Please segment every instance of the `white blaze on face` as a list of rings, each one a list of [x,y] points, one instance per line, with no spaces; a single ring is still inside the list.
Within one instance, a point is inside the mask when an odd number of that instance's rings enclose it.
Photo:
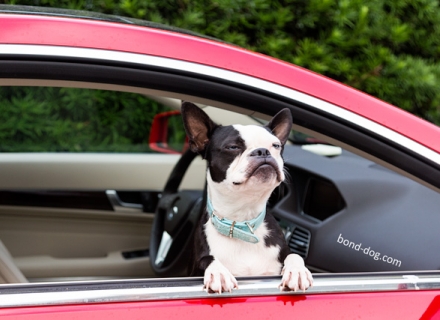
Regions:
[[[252,125],[245,126],[241,125],[232,125],[238,131],[246,146],[246,150],[232,162],[226,172],[226,179],[220,182],[213,182],[208,169],[208,193],[215,209],[220,215],[232,220],[242,221],[255,218],[255,214],[261,212],[264,208],[268,199],[274,188],[278,186],[284,179],[283,162],[280,152],[281,148],[274,147],[274,143],[280,145],[279,139],[264,128]],[[260,148],[268,149],[277,164],[279,173],[279,181],[275,172],[270,179],[263,179],[257,176],[249,176],[249,169],[253,161],[255,167],[255,159],[249,156],[254,150]]]
[[[260,148],[264,148],[268,150],[273,158],[276,160],[281,176],[281,180],[284,180],[283,161],[280,153],[282,149],[274,147],[274,144],[280,144],[279,139],[262,127],[254,125],[242,126],[244,125],[232,125],[240,134],[241,138],[245,141],[246,149],[241,155],[241,156],[234,160],[227,171],[227,180],[231,183],[242,183],[246,182],[247,176],[247,171],[249,167],[250,159],[249,155],[256,149]],[[274,183],[269,184],[268,187],[279,184],[279,181],[274,181]]]

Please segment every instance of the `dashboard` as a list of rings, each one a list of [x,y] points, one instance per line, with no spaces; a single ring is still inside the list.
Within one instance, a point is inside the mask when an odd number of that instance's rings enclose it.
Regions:
[[[440,251],[440,243],[429,240],[438,237],[439,214],[440,200],[434,191],[410,179],[345,150],[328,156],[309,151],[303,146],[292,145],[285,148],[284,155],[285,163],[289,176],[284,189],[271,199],[272,212],[279,220],[286,233],[291,250],[304,257],[307,265],[315,271],[328,272],[358,272],[422,270],[431,270],[440,268],[440,257],[435,254],[428,254]]]

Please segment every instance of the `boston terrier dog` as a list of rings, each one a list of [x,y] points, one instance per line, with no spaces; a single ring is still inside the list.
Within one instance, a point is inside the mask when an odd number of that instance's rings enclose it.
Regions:
[[[206,213],[202,215],[199,225],[195,232],[193,254],[190,270],[190,276],[204,276],[204,287],[206,291],[219,293],[238,288],[236,276],[282,275],[280,290],[305,290],[313,284],[313,277],[298,254],[291,254],[280,228],[273,216],[266,212],[266,203],[272,192],[284,179],[282,152],[292,126],[292,117],[289,109],[283,109],[265,126],[250,125],[246,126],[240,125],[222,126],[213,122],[205,112],[190,102],[182,102],[182,115],[191,150],[201,155],[208,162],[207,177],[207,198]]]

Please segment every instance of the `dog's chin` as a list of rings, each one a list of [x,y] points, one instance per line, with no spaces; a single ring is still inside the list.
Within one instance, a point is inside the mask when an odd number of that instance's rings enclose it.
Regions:
[[[278,173],[277,171],[272,165],[268,164],[264,164],[256,168],[253,172],[249,177],[249,179],[255,179],[262,183],[267,183],[270,181],[274,180],[278,180]]]
[[[249,184],[257,184],[278,185],[283,179],[280,172],[273,164],[267,163],[262,163],[262,164],[249,168],[247,175],[241,180],[233,182],[233,185],[238,186]]]

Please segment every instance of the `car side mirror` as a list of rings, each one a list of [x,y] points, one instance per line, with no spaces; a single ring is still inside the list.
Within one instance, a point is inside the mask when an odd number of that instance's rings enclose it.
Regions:
[[[162,153],[175,154],[183,153],[188,147],[188,142],[181,117],[181,113],[178,109],[174,111],[169,111],[156,114],[152,123],[149,138],[149,145],[152,150]]]

